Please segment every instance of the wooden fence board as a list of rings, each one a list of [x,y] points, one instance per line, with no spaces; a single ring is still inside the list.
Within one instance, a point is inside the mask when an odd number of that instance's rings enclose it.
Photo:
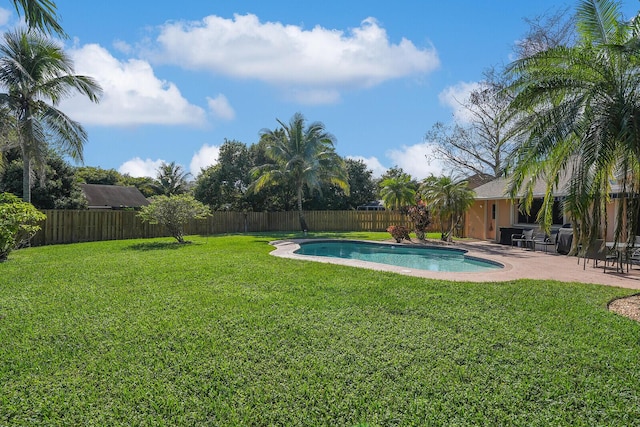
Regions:
[[[38,232],[32,241],[33,246],[65,243],[159,237],[168,235],[161,226],[143,223],[134,211],[91,210],[43,210],[47,218],[41,224],[42,230]],[[185,230],[187,234],[209,235],[214,234],[255,232],[300,231],[298,212],[215,212],[206,219],[190,221]],[[305,218],[311,231],[385,231],[389,225],[399,225],[412,226],[406,216],[398,212],[382,211],[305,211]],[[431,224],[429,231],[438,230],[437,224]]]

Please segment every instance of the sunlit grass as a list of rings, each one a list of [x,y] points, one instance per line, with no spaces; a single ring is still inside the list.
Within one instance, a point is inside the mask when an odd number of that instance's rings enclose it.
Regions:
[[[192,244],[176,245],[169,239],[134,240],[41,247],[16,251],[0,270],[0,425],[446,425],[635,425],[640,418],[640,324],[606,311],[607,301],[633,291],[602,286],[527,280],[504,283],[456,283],[421,279],[340,266],[271,257],[268,241],[301,234],[244,236],[190,237]],[[377,240],[389,239],[389,233],[328,233],[312,235]]]

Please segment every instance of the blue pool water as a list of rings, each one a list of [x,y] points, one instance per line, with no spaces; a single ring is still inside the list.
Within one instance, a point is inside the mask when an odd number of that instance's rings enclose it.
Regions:
[[[330,241],[322,241],[318,242],[308,242],[300,244],[300,248],[294,252],[297,254],[352,259],[393,265],[415,269],[448,272],[479,272],[483,271],[501,269],[502,265],[491,261],[465,256],[466,251],[461,249],[432,247],[412,247],[397,245],[380,244],[364,242]]]

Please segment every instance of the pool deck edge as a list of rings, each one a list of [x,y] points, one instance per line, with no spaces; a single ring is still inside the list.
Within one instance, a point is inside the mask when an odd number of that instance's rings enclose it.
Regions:
[[[270,254],[279,257],[364,268],[380,271],[392,272],[405,275],[440,280],[475,282],[503,282],[521,279],[537,279],[598,284],[634,289],[640,289],[640,270],[636,269],[626,273],[617,273],[609,270],[604,274],[602,268],[593,268],[590,263],[584,268],[581,260],[578,265],[578,258],[550,252],[527,250],[484,241],[472,241],[458,242],[447,247],[467,250],[466,255],[499,263],[503,265],[502,269],[479,272],[445,272],[422,270],[356,260],[294,254],[302,242],[335,241],[341,239],[289,239],[270,242],[275,248]],[[394,242],[378,242],[358,240],[364,242],[398,245]],[[401,245],[414,246],[422,243],[401,243]],[[426,246],[439,246],[426,244]]]

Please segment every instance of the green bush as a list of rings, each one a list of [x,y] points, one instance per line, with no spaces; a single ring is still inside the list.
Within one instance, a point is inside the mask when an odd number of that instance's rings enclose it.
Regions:
[[[31,204],[22,201],[14,195],[9,193],[0,193],[0,262],[5,261],[12,250],[26,245],[33,236],[41,228],[37,223],[47,218]]]
[[[165,196],[157,196],[153,198],[151,204],[142,208],[139,216],[143,221],[164,226],[171,235],[180,243],[185,243],[184,238],[184,227],[191,219],[201,219],[210,215],[210,209],[195,199],[190,195],[182,194],[181,195]]]

